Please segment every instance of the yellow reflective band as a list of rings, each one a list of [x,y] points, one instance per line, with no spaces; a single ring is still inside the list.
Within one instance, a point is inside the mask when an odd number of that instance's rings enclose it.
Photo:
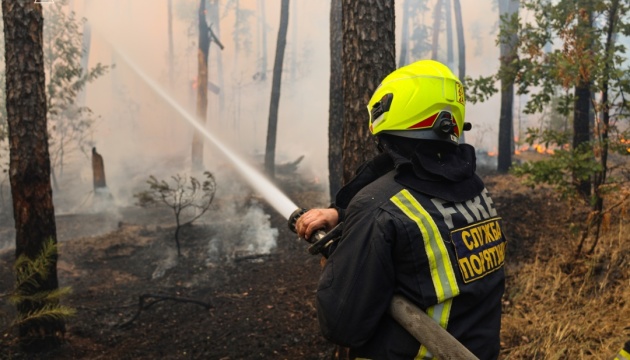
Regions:
[[[615,360],[630,360],[630,353],[627,351],[623,349],[616,355]]]
[[[420,348],[418,355],[413,359],[416,360],[433,360],[438,358],[434,358],[432,355],[424,345],[421,345]]]
[[[439,323],[442,328],[446,329],[448,325],[448,322],[452,305],[452,300],[450,299],[442,303],[437,304],[428,308],[427,311],[427,315]],[[420,360],[435,359],[425,346],[421,344],[419,351],[417,355],[413,360]]]
[[[430,271],[436,293],[437,303],[442,303],[444,300],[449,299],[459,294],[459,288],[455,276],[451,261],[443,239],[435,222],[428,213],[416,199],[411,194],[408,190],[403,190],[390,199],[403,213],[416,223],[422,235],[425,249],[429,263]]]

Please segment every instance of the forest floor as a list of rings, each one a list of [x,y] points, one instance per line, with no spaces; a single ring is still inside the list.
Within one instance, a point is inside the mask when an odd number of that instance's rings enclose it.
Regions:
[[[176,257],[173,238],[173,217],[169,212],[128,207],[114,216],[108,213],[77,215],[58,219],[58,232],[62,233],[58,274],[61,286],[71,286],[72,292],[62,303],[76,309],[76,315],[68,320],[65,344],[57,351],[39,356],[24,354],[17,345],[15,329],[0,330],[0,359],[330,359],[336,347],[320,336],[314,301],[320,266],[320,257],[308,255],[306,248],[287,227],[287,221],[270,208],[265,208],[271,229],[277,229],[277,244],[268,255],[252,255],[244,248],[225,246],[243,235],[220,216],[211,214],[204,222],[183,228],[181,235],[182,256]],[[627,218],[616,219],[618,234],[601,241],[601,249],[593,255],[573,260],[576,242],[569,226],[581,212],[570,208],[550,189],[525,187],[510,175],[484,174],[484,178],[503,222],[510,246],[506,266],[507,278],[502,335],[502,359],[608,359],[630,338],[629,317],[630,241],[627,234]],[[307,183],[283,185],[283,190],[302,207],[324,206],[326,195],[318,186]],[[0,294],[10,292],[13,285],[13,249],[0,250]],[[0,298],[0,326],[15,316],[13,306]],[[95,223],[109,226],[106,232],[90,235]],[[145,299],[145,307],[140,311],[140,297]]]

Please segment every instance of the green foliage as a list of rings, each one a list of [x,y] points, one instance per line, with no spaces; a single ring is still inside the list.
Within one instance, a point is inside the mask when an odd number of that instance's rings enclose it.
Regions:
[[[464,86],[466,94],[466,101],[470,103],[474,104],[478,102],[485,102],[491,97],[498,92],[498,90],[495,85],[496,77],[494,75],[485,77],[481,76],[479,78],[475,79],[467,75],[464,79]]]
[[[181,255],[179,239],[178,235],[181,227],[190,224],[199,218],[209,210],[215,195],[216,189],[216,182],[214,177],[209,171],[204,172],[205,180],[201,181],[191,175],[186,182],[186,178],[178,174],[171,177],[171,183],[158,179],[151,175],[148,181],[149,189],[135,194],[134,195],[139,206],[146,207],[163,205],[169,207],[173,212],[176,222],[175,239],[179,256]],[[181,220],[185,212],[192,212],[185,221]]]
[[[24,254],[20,255],[14,264],[14,268],[16,275],[16,283],[13,291],[8,295],[9,301],[18,306],[24,303],[37,304],[32,311],[24,314],[20,314],[14,319],[10,325],[11,327],[18,326],[33,321],[44,319],[50,319],[63,320],[67,319],[75,314],[75,310],[69,306],[60,305],[59,301],[65,296],[72,292],[70,287],[64,287],[53,290],[41,291],[40,282],[48,278],[51,267],[55,265],[57,254],[57,244],[51,239],[45,241],[41,250],[37,257],[32,259]]]
[[[525,184],[533,187],[540,184],[548,184],[553,186],[566,198],[573,198],[577,195],[576,190],[576,183],[582,180],[588,180],[595,174],[601,171],[601,164],[596,161],[593,155],[593,151],[586,146],[582,146],[577,150],[558,149],[553,152],[548,159],[535,161],[529,161],[519,165],[514,165],[510,171],[517,176],[522,177]],[[552,138],[563,138],[562,134],[551,135],[548,131],[545,135],[549,143],[553,142]]]

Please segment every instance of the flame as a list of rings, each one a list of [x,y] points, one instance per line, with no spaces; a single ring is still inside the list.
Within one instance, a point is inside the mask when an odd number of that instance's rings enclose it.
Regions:
[[[622,144],[626,145],[630,145],[630,139],[621,138],[620,141]],[[630,152],[630,147],[629,147],[626,149],[629,154]]]

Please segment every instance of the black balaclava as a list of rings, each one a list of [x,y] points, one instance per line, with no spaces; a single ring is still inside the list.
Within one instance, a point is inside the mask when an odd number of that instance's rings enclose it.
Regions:
[[[470,199],[480,193],[484,189],[483,181],[475,174],[476,166],[475,148],[467,144],[456,145],[443,141],[408,138],[389,134],[378,134],[379,146],[393,158],[397,170],[396,181],[403,185],[418,191],[450,201],[462,201]]]

